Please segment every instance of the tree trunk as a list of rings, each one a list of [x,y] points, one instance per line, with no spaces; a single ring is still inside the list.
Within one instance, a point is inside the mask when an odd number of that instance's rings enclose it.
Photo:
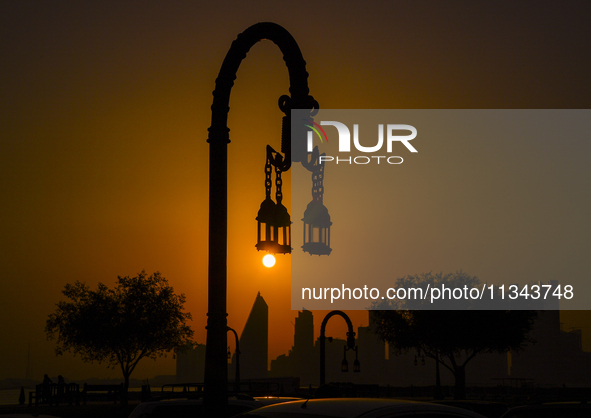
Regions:
[[[465,365],[456,365],[454,368],[455,385],[454,392],[454,399],[459,400],[466,398],[466,386],[465,369]]]
[[[121,401],[122,405],[127,405],[128,403],[128,396],[129,380],[130,374],[125,373],[124,376],[124,382],[121,395]]]
[[[440,371],[439,356],[437,350],[436,352],[436,356],[435,360],[436,364],[436,380],[434,394],[434,398],[435,400],[439,400],[444,399],[443,393],[442,392],[440,376]]]

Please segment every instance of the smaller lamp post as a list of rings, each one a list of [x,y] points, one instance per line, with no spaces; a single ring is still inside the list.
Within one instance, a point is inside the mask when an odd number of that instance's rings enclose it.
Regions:
[[[338,315],[344,318],[348,326],[347,339],[347,345],[343,347],[345,355],[341,365],[341,371],[348,372],[348,363],[346,359],[346,351],[350,349],[356,352],[356,358],[354,364],[354,372],[360,372],[360,364],[357,357],[358,348],[355,344],[355,333],[350,319],[344,312],[337,310],[328,313],[325,317],[321,325],[320,334],[320,385],[325,384],[325,341],[327,338],[325,335],[325,331],[328,320],[334,315]]]
[[[227,327],[227,330],[230,331],[234,334],[235,338],[235,343],[236,347],[235,351],[236,359],[235,382],[235,387],[234,389],[236,393],[240,392],[240,364],[239,360],[240,358],[239,339],[237,333],[233,328]],[[228,349],[228,355],[230,355],[230,351]]]

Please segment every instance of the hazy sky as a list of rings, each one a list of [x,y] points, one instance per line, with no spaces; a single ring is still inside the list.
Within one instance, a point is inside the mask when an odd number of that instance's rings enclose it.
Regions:
[[[84,364],[68,355],[54,359],[52,342],[45,342],[44,325],[66,283],[81,280],[94,287],[100,281],[112,286],[118,276],[159,270],[178,291],[186,294],[197,342],[205,343],[207,260],[208,131],[214,81],[230,44],[240,32],[259,21],[272,21],[285,27],[296,39],[307,63],[310,91],[323,108],[437,109],[442,108],[588,108],[591,101],[589,3],[582,1],[417,1],[369,1],[228,2],[164,1],[97,2],[1,0],[0,5],[0,107],[1,278],[0,283],[0,378],[24,377],[29,344],[33,377],[40,380],[44,373],[78,379],[92,376],[119,377],[121,372]],[[289,91],[287,71],[277,46],[263,41],[253,48],[239,69],[230,104],[228,323],[240,332],[259,290],[270,310],[269,359],[288,351],[293,343],[293,319],[298,314],[290,309],[290,256],[279,256],[275,269],[265,269],[255,248],[256,214],[264,195],[265,144],[279,145],[281,116],[276,99]],[[142,378],[175,373],[171,358],[153,363],[144,360],[132,377]],[[569,314],[567,326],[591,327],[580,315]],[[355,326],[367,324],[366,314],[351,312]],[[345,336],[335,319],[333,336]],[[326,312],[315,312],[317,329]],[[291,214],[295,223],[302,214]]]

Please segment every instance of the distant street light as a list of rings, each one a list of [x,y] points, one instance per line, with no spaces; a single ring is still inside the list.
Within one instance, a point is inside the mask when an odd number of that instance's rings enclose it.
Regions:
[[[240,392],[240,355],[241,353],[239,347],[239,339],[236,331],[232,328],[228,327],[227,330],[232,332],[234,334],[235,340],[235,348],[236,346],[235,353],[236,366],[235,373],[235,385],[234,390],[236,393]]]
[[[344,318],[348,326],[347,339],[347,343],[344,347],[344,358],[341,364],[341,372],[348,372],[348,362],[346,358],[346,351],[351,350],[355,351],[356,356],[354,364],[354,372],[360,372],[360,364],[357,356],[358,354],[358,348],[355,344],[355,334],[351,320],[344,312],[337,310],[328,313],[325,317],[321,325],[320,334],[320,385],[325,384],[325,339],[326,341],[325,331],[328,320],[334,315],[338,315]]]

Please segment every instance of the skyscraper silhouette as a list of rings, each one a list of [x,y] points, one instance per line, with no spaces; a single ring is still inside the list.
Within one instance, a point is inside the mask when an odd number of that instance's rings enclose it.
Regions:
[[[182,350],[176,351],[176,379],[177,383],[184,383],[203,382],[204,374],[205,350],[205,344],[198,344],[193,348],[189,348]]]
[[[240,369],[241,379],[254,379],[267,377],[268,363],[268,307],[265,301],[259,292],[256,297],[252,308],[239,340],[240,346]]]

